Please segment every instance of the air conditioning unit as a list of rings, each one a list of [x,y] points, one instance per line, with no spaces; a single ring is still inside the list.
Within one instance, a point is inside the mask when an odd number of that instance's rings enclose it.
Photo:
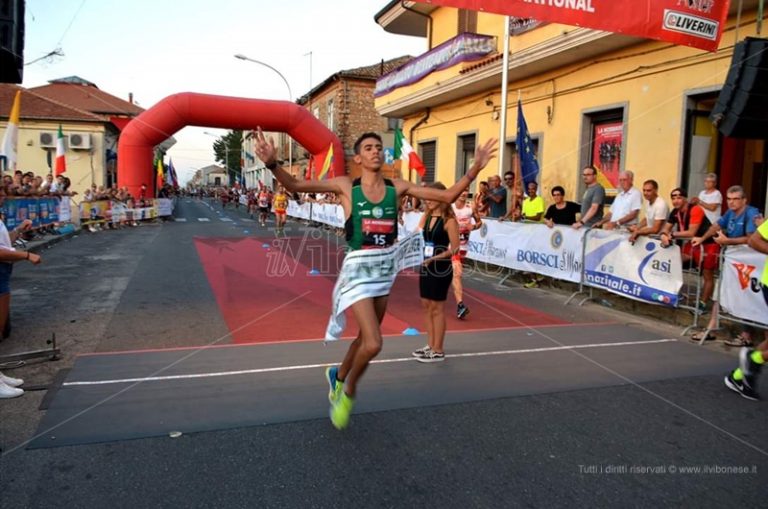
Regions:
[[[68,134],[68,148],[76,150],[83,150],[91,148],[91,143],[90,134],[86,133],[77,133],[73,134]]]
[[[41,148],[55,148],[56,144],[57,132],[40,132],[39,137],[39,141]]]

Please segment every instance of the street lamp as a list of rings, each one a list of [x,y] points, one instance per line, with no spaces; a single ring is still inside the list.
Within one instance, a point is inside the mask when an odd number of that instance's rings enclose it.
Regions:
[[[287,87],[290,101],[293,102],[293,96],[290,85],[285,77],[282,73],[272,66],[264,62],[250,58],[242,54],[235,54],[234,57],[241,60],[247,61],[261,65],[270,69],[279,75]],[[292,142],[289,138],[289,166],[292,171]]]

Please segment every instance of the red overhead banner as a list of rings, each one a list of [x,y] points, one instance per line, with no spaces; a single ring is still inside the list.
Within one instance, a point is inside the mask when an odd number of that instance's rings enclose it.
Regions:
[[[730,0],[517,0],[415,0],[417,2],[535,19],[541,21],[559,23],[665,41],[712,51],[717,49],[728,14]]]

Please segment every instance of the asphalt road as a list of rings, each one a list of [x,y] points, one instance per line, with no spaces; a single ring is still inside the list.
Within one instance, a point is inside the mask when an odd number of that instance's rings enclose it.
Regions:
[[[358,410],[346,432],[335,431],[326,419],[322,370],[311,366],[342,357],[344,343],[324,347],[315,341],[193,350],[188,347],[231,345],[229,332],[195,246],[196,239],[269,236],[243,213],[182,198],[176,210],[177,221],[77,236],[44,251],[42,266],[19,265],[13,275],[13,337],[0,343],[0,354],[40,348],[54,331],[64,356],[57,362],[34,362],[6,372],[42,388],[51,387],[59,371],[72,369],[59,379],[108,381],[94,393],[75,393],[72,387],[27,392],[22,398],[0,401],[0,507],[55,507],[507,507],[530,506],[714,507],[764,504],[768,454],[762,435],[768,418],[767,404],[748,402],[722,387],[722,375],[735,361],[734,353],[714,344],[702,348],[679,338],[679,329],[589,304],[562,306],[567,296],[550,290],[528,290],[512,284],[496,289],[497,279],[476,272],[466,278],[467,286],[573,322],[573,327],[522,327],[509,317],[509,330],[449,333],[449,359],[441,365],[423,366],[407,360],[408,352],[424,338],[387,338],[380,364],[373,365],[360,389]],[[63,423],[40,427],[67,403],[80,409],[66,424],[74,430],[96,430],[104,442],[30,449],[31,440],[66,430]],[[108,399],[112,387],[126,389],[117,379],[152,375],[168,356],[197,351],[202,353],[162,374],[206,375],[206,379],[141,381],[125,392],[126,399]],[[302,310],[299,305],[276,311],[275,320],[296,320]],[[232,377],[208,375],[232,370],[251,371]],[[290,235],[315,234],[292,224]],[[130,432],[154,426],[144,439]]]

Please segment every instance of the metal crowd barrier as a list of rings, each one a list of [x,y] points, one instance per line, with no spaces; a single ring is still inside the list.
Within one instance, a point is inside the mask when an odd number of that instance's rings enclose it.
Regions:
[[[691,312],[693,316],[692,323],[681,332],[681,336],[687,335],[691,330],[699,328],[699,319],[702,313],[699,307],[702,291],[702,267],[704,263],[706,255],[703,245],[699,245],[698,248],[692,248],[691,254],[692,256],[691,260],[683,262],[683,284],[680,294],[681,302],[677,307]],[[684,245],[691,240],[687,239],[676,239],[675,243],[682,252]],[[694,261],[693,254],[693,249],[698,249],[700,262],[698,264]]]
[[[695,263],[693,258],[688,262],[683,262],[683,284],[678,295],[679,298],[677,308],[690,311],[693,316],[691,325],[687,326],[680,334],[685,335],[692,329],[698,328],[699,320],[702,313],[698,306],[702,292],[702,266],[706,255],[702,246],[698,246],[700,263]],[[594,291],[595,287],[589,284],[586,278],[586,263],[583,262],[578,289],[569,296],[563,305],[567,305],[579,295],[586,295],[577,305],[582,306],[587,302],[595,300]],[[586,260],[587,241],[590,234],[596,230],[587,227],[582,238],[581,250],[582,260]],[[672,247],[682,250],[683,245],[690,239],[677,239]],[[658,236],[647,236],[651,238],[658,239]]]
[[[713,306],[713,314],[714,328],[709,324],[701,329],[703,329],[699,345],[703,345],[711,332],[721,330],[721,322],[726,321],[739,324],[759,330],[768,330],[768,315],[765,322],[760,322],[740,317],[726,311],[721,303],[723,299],[724,280],[727,275],[724,266],[726,256],[733,247],[725,246],[718,255],[718,272],[719,276],[716,282],[716,295],[712,297],[715,302]],[[751,290],[751,280],[739,282],[747,287],[743,290]]]
[[[62,203],[69,203],[69,197],[49,196],[51,197],[6,197],[0,209],[0,214],[2,214],[6,226],[9,231],[13,229],[26,220],[31,220],[33,229],[47,227],[59,223],[71,221],[71,216],[62,218],[59,216],[62,211]],[[68,208],[65,212],[69,212]]]
[[[581,249],[582,269],[580,273],[579,289],[570,295],[563,305],[566,306],[577,296],[585,293],[586,281],[585,273],[586,273],[583,261],[586,257],[587,237],[593,228],[587,226],[584,230],[584,234],[581,240]],[[588,301],[594,300],[593,287],[589,286],[589,294],[577,304],[581,306]]]
[[[174,207],[174,200],[169,198],[157,198],[144,201],[149,202],[150,206],[128,208],[126,204],[112,200],[106,200],[82,201],[79,206],[81,224],[86,226],[94,224],[108,223],[117,224],[124,222],[130,222],[155,219],[159,217],[171,215]]]
[[[693,251],[691,262],[684,262],[682,268],[682,285],[677,294],[677,308],[690,311],[692,315],[692,323],[685,328],[681,335],[687,334],[691,329],[700,328],[699,323],[703,313],[698,304],[701,299],[703,286],[702,267],[707,255],[702,245],[694,250],[698,250],[699,263],[694,262],[695,256]],[[581,263],[578,274],[578,289],[567,298],[564,305],[569,305],[579,294],[584,296],[578,303],[579,307],[591,300],[595,300],[594,288],[601,289],[605,287],[589,281],[587,275],[587,263],[585,263],[589,238],[593,233],[605,231],[600,229],[584,228],[580,237]],[[510,267],[506,265],[500,265],[484,260],[475,259],[474,262],[481,267],[485,266],[486,270],[491,271],[505,268],[508,272],[498,280],[500,285],[517,272],[532,272],[529,270]],[[677,239],[669,249],[678,249],[682,253],[683,246],[689,239]],[[309,216],[300,219],[315,221],[314,204],[307,204],[309,209]],[[549,274],[533,271],[548,277],[558,278]],[[658,236],[645,237],[658,241]],[[671,305],[668,309],[675,309]]]

